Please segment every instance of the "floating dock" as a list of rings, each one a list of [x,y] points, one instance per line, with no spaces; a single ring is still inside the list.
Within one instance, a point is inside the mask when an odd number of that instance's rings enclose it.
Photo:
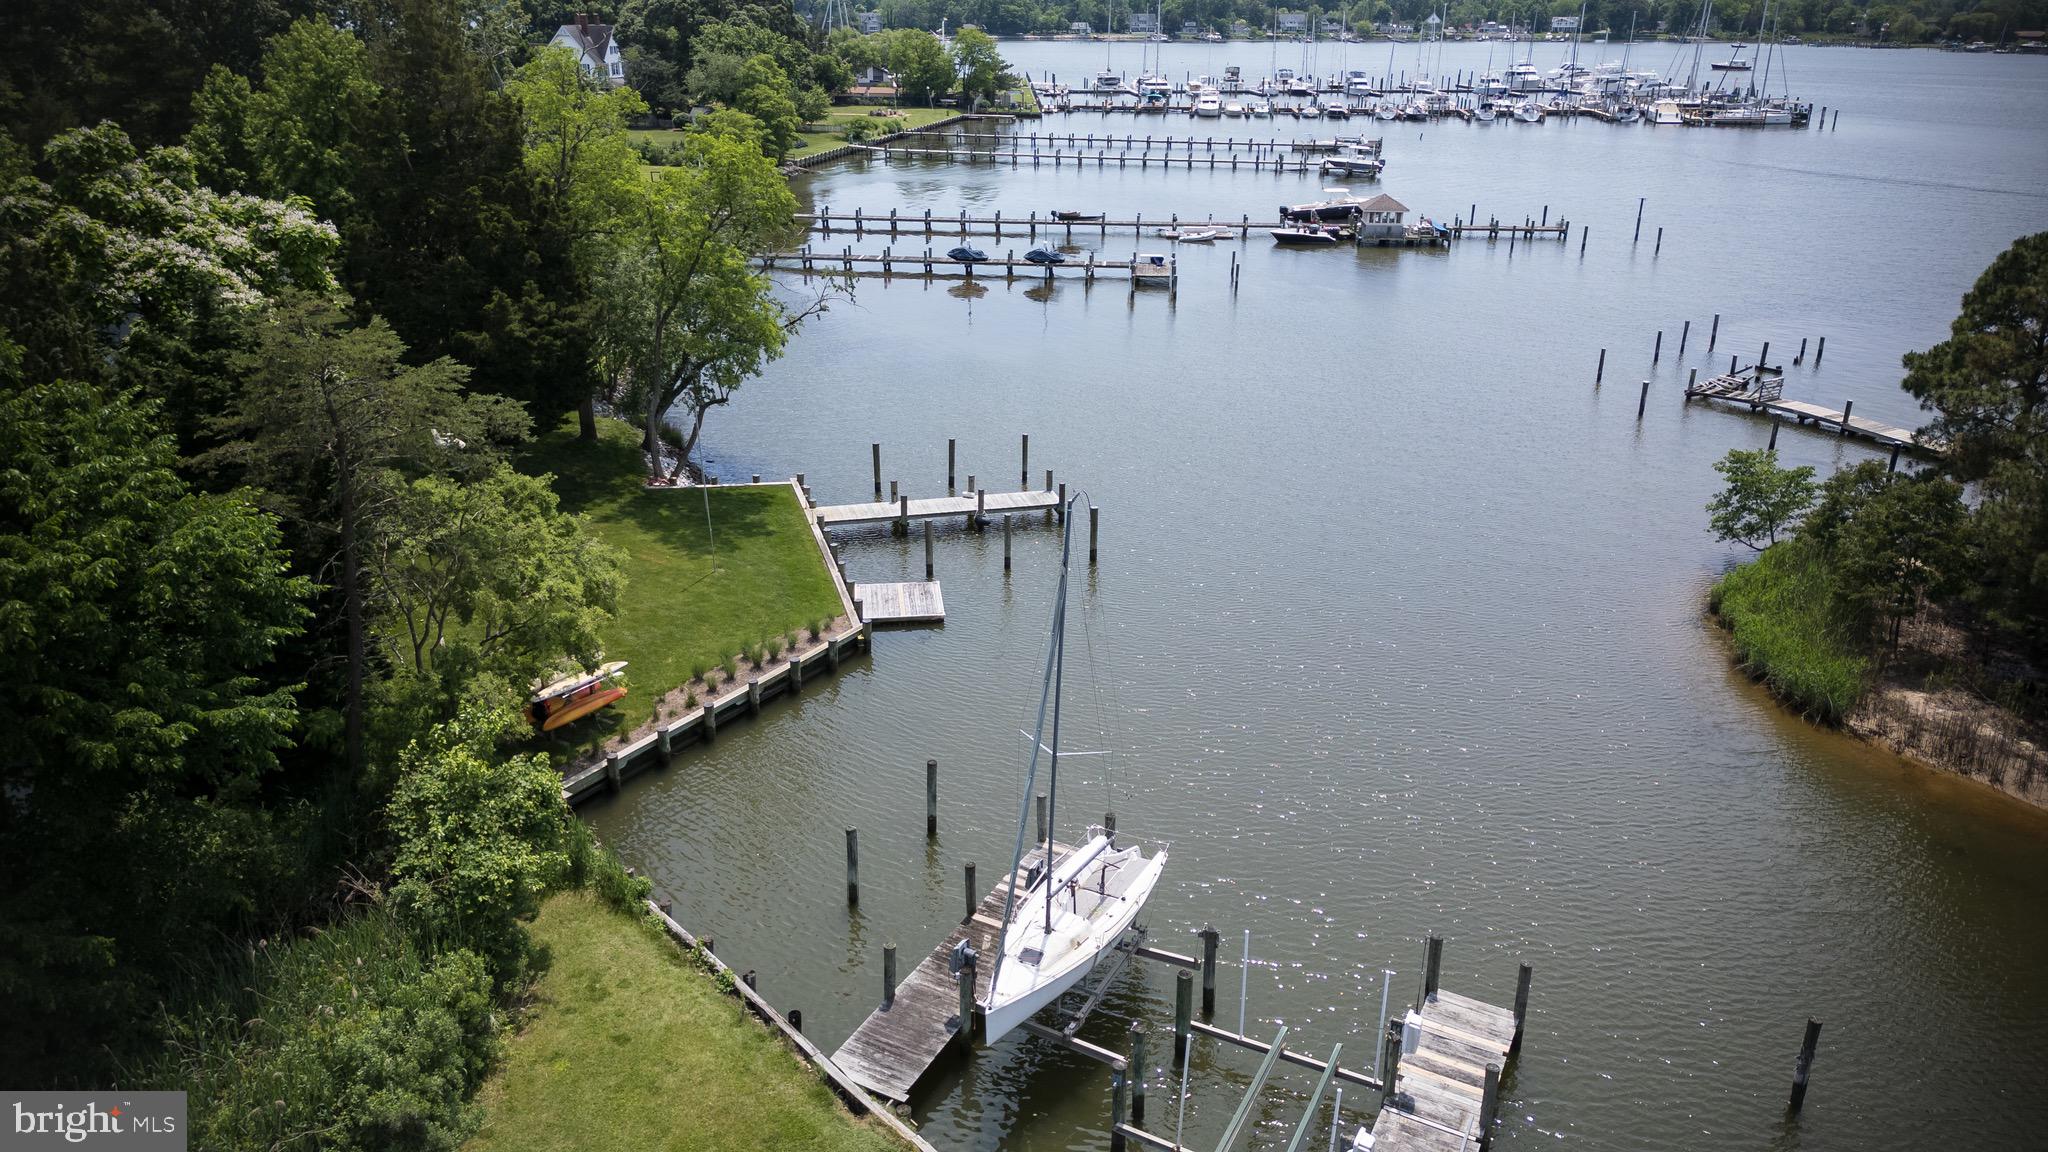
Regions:
[[[979,490],[966,495],[915,499],[905,496],[897,500],[841,505],[811,505],[808,510],[815,522],[826,528],[863,524],[897,522],[954,516],[963,518],[1029,511],[1057,513],[1062,504],[1061,494],[1053,490],[1029,490],[1006,492]]]
[[[858,583],[849,587],[861,619],[877,625],[943,622],[946,616],[940,584],[936,581],[885,583]]]
[[[1837,410],[1801,401],[1789,401],[1782,398],[1783,378],[1780,370],[1752,365],[1688,385],[1685,396],[1688,403],[1694,398],[1743,405],[1754,411],[1789,417],[1802,426],[1810,421],[1816,428],[1832,429],[1841,436],[1860,435],[1886,446],[1912,449],[1930,454],[1940,454],[1940,445],[1927,442],[1912,430],[1853,415],[1853,401],[1846,401],[1843,409]]]
[[[967,1043],[974,1022],[962,1019],[963,979],[949,972],[949,958],[956,945],[965,940],[983,959],[973,969],[972,1005],[987,1000],[1006,900],[1013,885],[1046,855],[1043,846],[1027,852],[1019,868],[982,898],[971,915],[965,917],[832,1055],[831,1060],[860,1086],[896,1102],[908,1102],[912,1088],[952,1042]],[[1053,843],[1055,860],[1072,850],[1070,846]]]

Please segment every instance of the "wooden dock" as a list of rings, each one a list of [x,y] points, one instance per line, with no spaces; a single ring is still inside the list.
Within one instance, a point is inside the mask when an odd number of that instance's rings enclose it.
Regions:
[[[1362,147],[1376,154],[1381,150],[1382,140],[1363,136],[1289,140],[1202,136],[1071,133],[992,133],[950,132],[940,129],[904,131],[900,136],[929,135],[964,141],[1007,142],[1018,148],[1028,144],[1032,151],[1064,145],[1068,149],[1108,150],[1120,146],[1127,151],[1138,148],[1150,153],[1155,147],[1169,153],[1179,150],[1193,154],[1198,148],[1204,152],[1224,151],[1318,153],[1334,152],[1345,146]]]
[[[1270,154],[1262,150],[1247,155],[1131,153],[1044,151],[903,147],[892,145],[855,145],[870,156],[877,156],[886,162],[894,158],[949,161],[959,163],[1019,167],[1027,162],[1035,169],[1049,162],[1057,169],[1065,167],[1106,169],[1112,159],[1121,170],[1135,161],[1143,170],[1153,165],[1165,168],[1250,170],[1287,174],[1314,174],[1320,171],[1319,162],[1307,155]]]
[[[999,272],[1004,279],[1015,280],[1019,272],[1048,281],[1063,273],[1089,282],[1104,274],[1131,280],[1135,284],[1151,282],[1177,288],[1178,272],[1177,257],[1168,255],[1152,261],[1134,253],[1130,260],[1098,260],[1093,252],[1085,253],[1083,259],[1045,265],[1008,253],[980,261],[964,262],[927,248],[921,253],[897,254],[888,248],[879,254],[856,254],[850,247],[839,253],[817,252],[806,249],[791,253],[773,253],[755,259],[755,263],[765,271],[786,270],[809,273],[968,279],[975,279],[977,270]]]
[[[1147,223],[1139,213],[1128,219],[1112,220],[1103,215],[1093,219],[1063,220],[1033,212],[1021,217],[1006,217],[999,211],[987,216],[935,214],[929,209],[916,216],[892,208],[887,215],[869,215],[859,208],[850,213],[833,213],[827,205],[816,212],[793,214],[793,219],[827,236],[836,230],[862,236],[870,234],[885,235],[962,236],[987,233],[1001,239],[1005,234],[1033,240],[1042,235],[1071,241],[1077,231],[1084,237],[1091,232],[1104,239],[1113,231],[1143,235],[1145,228],[1225,228],[1247,238],[1250,231],[1284,227],[1278,221],[1252,221],[1246,213],[1239,221],[1217,220],[1212,215],[1199,219],[1174,213],[1164,214]]]
[[[969,915],[935,947],[831,1057],[832,1062],[862,1087],[896,1102],[907,1102],[915,1084],[962,1031],[960,980],[949,972],[949,957],[957,944],[965,940],[981,957],[975,968],[974,1004],[984,1003],[988,997],[1005,903],[1012,885],[1045,856],[1042,847],[1028,851],[1018,871],[994,886]],[[1073,849],[1054,842],[1055,860]],[[971,1032],[972,1020],[964,1025]]]
[[[940,585],[936,580],[922,582],[858,583],[850,587],[862,620],[878,625],[943,622],[946,616]]]
[[[1789,417],[1802,426],[1810,422],[1818,429],[1832,429],[1840,436],[1859,435],[1886,446],[1910,449],[1930,454],[1939,454],[1942,446],[1926,441],[1912,430],[1853,415],[1853,401],[1845,402],[1845,409],[1837,410],[1806,402],[1782,399],[1783,374],[1774,369],[1749,366],[1691,384],[1686,388],[1686,401],[1696,398],[1745,406],[1752,412],[1769,412],[1776,416]]]
[[[1415,1050],[1400,1053],[1391,1093],[1375,1120],[1372,1130],[1375,1152],[1454,1152],[1483,1143],[1498,1105],[1499,1077],[1515,1047],[1517,1028],[1513,1011],[1435,988],[1406,1019],[1402,1028],[1415,1034]],[[1489,1066],[1492,1096],[1489,1100]]]
[[[1030,511],[1058,512],[1062,499],[1058,492],[1049,489],[1000,492],[982,490],[958,496],[915,499],[905,496],[893,502],[884,501],[841,505],[812,505],[808,510],[816,522],[826,528],[860,524],[896,522],[953,516],[968,517]]]

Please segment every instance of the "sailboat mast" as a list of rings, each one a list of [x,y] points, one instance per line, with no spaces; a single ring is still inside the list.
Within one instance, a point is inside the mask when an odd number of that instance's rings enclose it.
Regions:
[[[1067,599],[1066,550],[1063,544],[1062,576],[1058,599],[1055,650],[1057,655],[1054,668],[1050,754],[1050,774],[1045,846],[1045,867],[1047,872],[1044,925],[1048,932],[1052,923],[1054,888],[1051,878],[1054,861],[1053,845],[1055,840],[1058,777],[1059,735],[1063,676],[1065,621]]]

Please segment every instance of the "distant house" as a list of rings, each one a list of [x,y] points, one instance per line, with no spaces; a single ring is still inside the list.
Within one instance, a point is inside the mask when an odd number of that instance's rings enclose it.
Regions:
[[[1159,23],[1157,15],[1133,12],[1129,16],[1128,31],[1132,34],[1150,35],[1159,32]]]
[[[1443,35],[1442,20],[1433,12],[1424,23],[1423,29],[1424,37],[1431,40],[1441,40]]]
[[[1357,224],[1357,233],[1360,238],[1375,237],[1396,237],[1406,235],[1406,225],[1403,218],[1408,209],[1400,202],[1387,194],[1379,194],[1360,206],[1361,216]]]
[[[882,18],[879,11],[864,11],[857,14],[859,32],[863,34],[876,34],[882,29]]]
[[[1308,27],[1308,15],[1304,12],[1280,12],[1276,14],[1275,23],[1278,32],[1283,35],[1304,35]]]
[[[1201,34],[1200,26],[1194,21],[1188,20],[1182,22],[1179,34],[1181,39],[1190,40],[1198,38]]]
[[[1551,33],[1576,33],[1579,29],[1580,21],[1578,16],[1556,16],[1551,18]]]
[[[1241,19],[1236,19],[1231,23],[1230,35],[1234,38],[1248,38],[1252,35],[1252,31],[1248,23]]]
[[[1092,25],[1088,22],[1082,21],[1071,22],[1068,30],[1070,34],[1086,37],[1093,35]]]
[[[1335,15],[1326,15],[1319,21],[1319,34],[1331,37],[1340,35],[1347,29],[1342,17]]]
[[[589,13],[578,13],[576,23],[561,25],[549,44],[566,46],[578,53],[585,72],[614,87],[624,84],[625,74],[623,60],[611,26],[589,22]]]

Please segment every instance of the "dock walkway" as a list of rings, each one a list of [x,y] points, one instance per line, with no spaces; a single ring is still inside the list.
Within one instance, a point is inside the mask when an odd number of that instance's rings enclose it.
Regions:
[[[1013,281],[1020,273],[1048,281],[1062,274],[1092,282],[1099,276],[1115,276],[1138,284],[1149,283],[1177,288],[1178,266],[1177,255],[1144,256],[1136,253],[1128,260],[1097,260],[1093,252],[1084,254],[1084,259],[1042,264],[1010,253],[976,261],[961,261],[927,248],[922,252],[896,253],[887,248],[880,254],[856,254],[849,247],[840,252],[815,252],[807,248],[796,252],[775,253],[755,258],[756,265],[767,271],[781,270],[850,276],[975,279],[977,270]]]
[[[1116,160],[1120,169],[1135,161],[1143,170],[1154,165],[1169,168],[1236,170],[1242,168],[1279,174],[1312,174],[1320,171],[1320,162],[1310,156],[1294,154],[1270,154],[1263,149],[1248,155],[1204,153],[1200,154],[1111,153],[1107,152],[1070,153],[1057,149],[1051,152],[989,149],[904,147],[892,145],[852,145],[885,161],[897,158],[948,161],[996,166],[1006,161],[1014,168],[1027,161],[1034,169],[1050,161],[1056,169],[1069,166],[1083,169],[1092,161],[1099,170],[1106,169],[1108,160]]]
[[[940,584],[936,581],[864,583],[852,585],[851,590],[862,619],[875,624],[898,624],[944,622],[945,611]]]
[[[1859,434],[1885,445],[1939,454],[1941,445],[1924,440],[1912,430],[1853,415],[1853,401],[1845,402],[1845,409],[1837,410],[1806,402],[1782,399],[1782,373],[1751,366],[1689,385],[1686,390],[1687,403],[1694,398],[1744,405],[1752,411],[1790,417],[1801,426],[1809,422],[1820,428],[1831,428],[1841,435]]]
[[[956,945],[965,939],[981,958],[975,969],[974,1002],[987,1001],[1004,909],[1011,886],[1045,857],[1043,846],[1028,851],[1018,871],[993,887],[972,913],[950,932],[832,1056],[831,1061],[862,1087],[896,1102],[907,1102],[912,1088],[962,1030],[960,981],[949,972],[949,957]],[[1073,850],[1068,846],[1054,842],[1055,859]]]
[[[1490,1111],[1498,1102],[1487,1098],[1488,1066],[1494,1066],[1493,1091],[1497,1097],[1499,1072],[1514,1049],[1517,1029],[1514,1012],[1440,989],[1430,992],[1420,1007],[1409,1016],[1405,1028],[1416,1033],[1415,1050],[1399,1055],[1392,1094],[1376,1118],[1372,1130],[1375,1152],[1453,1152],[1480,1144],[1489,1133]]]
[[[1060,494],[1052,490],[1031,490],[1004,492],[981,490],[967,495],[916,499],[905,496],[894,502],[885,501],[837,505],[813,505],[808,510],[816,522],[826,527],[905,521],[953,516],[968,516],[1035,511],[1057,512],[1061,504]]]

